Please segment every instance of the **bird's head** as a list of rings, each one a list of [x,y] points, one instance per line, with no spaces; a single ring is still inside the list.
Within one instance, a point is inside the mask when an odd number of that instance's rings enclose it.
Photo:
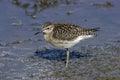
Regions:
[[[54,27],[53,23],[49,22],[47,22],[43,24],[42,27],[42,31],[45,35],[46,34],[52,32]],[[37,32],[33,35],[36,35],[40,33],[41,33],[41,30]]]
[[[45,22],[47,23],[43,24],[42,28],[42,32],[46,34],[51,33],[53,31],[54,27],[54,25],[50,22]]]

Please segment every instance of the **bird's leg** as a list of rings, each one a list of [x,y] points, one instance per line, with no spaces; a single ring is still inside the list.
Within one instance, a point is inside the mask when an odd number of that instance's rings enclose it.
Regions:
[[[66,62],[66,68],[68,68],[69,60],[69,51],[67,47],[66,52],[67,52],[66,55],[67,53]]]

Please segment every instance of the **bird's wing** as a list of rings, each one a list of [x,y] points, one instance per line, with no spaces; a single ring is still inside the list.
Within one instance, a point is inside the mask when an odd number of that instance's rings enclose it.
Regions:
[[[56,24],[55,23],[53,32],[53,36],[55,39],[64,40],[69,40],[67,41],[72,40],[76,38],[81,34],[83,34],[79,32],[83,30],[84,29],[79,26],[71,24]]]

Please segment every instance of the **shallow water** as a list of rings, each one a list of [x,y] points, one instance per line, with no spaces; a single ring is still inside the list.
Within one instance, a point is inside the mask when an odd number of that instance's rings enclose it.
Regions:
[[[98,1],[94,0],[63,0],[59,1],[55,0],[51,0],[48,2],[38,2],[41,0],[34,0],[36,1],[28,0],[1,0],[0,3],[0,80],[80,80],[78,79],[85,80],[119,80],[120,76],[120,23],[120,19],[119,0],[115,1],[116,0],[111,0],[107,1],[103,0]],[[67,22],[76,24],[85,27],[89,28],[94,27],[100,27],[100,31],[97,34],[99,35],[95,38],[89,39],[85,41],[81,42],[74,47],[70,49],[71,54],[70,55],[70,59],[69,68],[65,70],[65,50],[56,49],[45,41],[44,41],[42,32],[38,35],[34,35],[41,27],[42,24],[47,21],[56,22]]]

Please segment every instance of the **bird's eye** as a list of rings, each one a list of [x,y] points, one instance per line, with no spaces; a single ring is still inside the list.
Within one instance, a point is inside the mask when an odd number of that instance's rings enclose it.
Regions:
[[[46,29],[51,29],[49,27]]]

